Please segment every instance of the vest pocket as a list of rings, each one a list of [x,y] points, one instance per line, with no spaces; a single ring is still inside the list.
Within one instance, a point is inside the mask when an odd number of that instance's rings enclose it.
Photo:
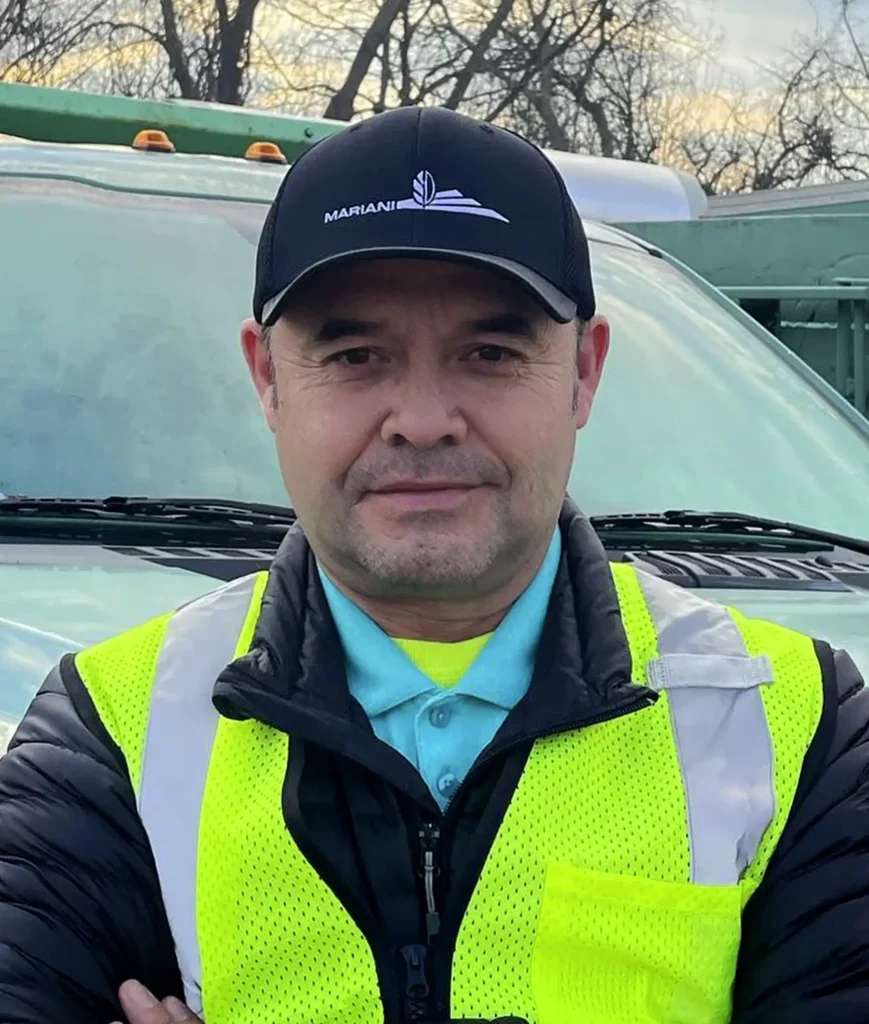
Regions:
[[[566,1021],[581,1021],[585,1024],[725,1024],[730,1018],[732,985],[740,939],[742,899],[739,886],[700,886],[592,871],[558,863],[548,864],[532,964],[532,988],[537,1010],[536,1024],[562,1024]]]

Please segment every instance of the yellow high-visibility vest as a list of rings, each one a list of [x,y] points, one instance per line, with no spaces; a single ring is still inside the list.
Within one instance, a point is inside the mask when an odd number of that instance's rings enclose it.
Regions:
[[[536,741],[472,895],[458,935],[451,971],[451,1016],[458,1018],[523,1017],[533,1024],[722,1024],[729,1019],[743,908],[762,878],[790,812],[802,764],[819,722],[823,698],[820,666],[811,639],[768,622],[752,620],[623,564],[612,568],[636,683],[658,691],[658,702],[642,711]],[[213,683],[224,667],[251,647],[268,575],[264,572],[230,584],[172,614],[76,655],[78,670],[109,733],[124,754],[154,855],[188,1001],[211,1024],[383,1024],[375,956],[358,926],[295,844],[284,822],[281,799],[291,737],[259,722],[221,719],[211,702]]]

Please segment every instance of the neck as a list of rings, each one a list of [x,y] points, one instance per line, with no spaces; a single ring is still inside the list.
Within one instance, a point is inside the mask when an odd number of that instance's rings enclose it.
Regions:
[[[387,602],[369,599],[364,596],[345,591],[349,597],[379,625],[389,636],[409,640],[424,640],[448,643],[453,643],[474,638],[494,631],[507,614],[516,598],[491,609],[484,609],[477,606],[462,607],[451,603],[425,602],[406,603],[391,605]]]
[[[388,636],[404,639],[454,643],[474,638],[494,631],[507,615],[511,607],[532,581],[542,566],[548,548],[548,544],[530,560],[525,568],[492,594],[463,602],[459,601],[372,597],[352,586],[324,565],[333,583],[374,621]]]

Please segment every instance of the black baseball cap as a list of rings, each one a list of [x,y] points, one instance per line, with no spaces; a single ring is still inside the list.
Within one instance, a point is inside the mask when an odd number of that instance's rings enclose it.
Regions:
[[[500,272],[516,281],[560,323],[593,316],[595,307],[587,240],[577,212],[556,169],[539,148],[512,132],[445,109],[416,107],[393,110],[356,123],[311,147],[288,171],[271,206],[259,241],[253,314],[261,325],[276,322],[290,293],[314,272],[329,265],[369,258],[414,257],[463,262]]]

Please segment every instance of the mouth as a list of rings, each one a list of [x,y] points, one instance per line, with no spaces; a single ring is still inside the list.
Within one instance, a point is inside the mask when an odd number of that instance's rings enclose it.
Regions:
[[[430,481],[408,480],[395,482],[367,492],[366,497],[380,504],[398,510],[415,511],[440,509],[447,510],[458,508],[476,491],[483,485],[449,481]]]

